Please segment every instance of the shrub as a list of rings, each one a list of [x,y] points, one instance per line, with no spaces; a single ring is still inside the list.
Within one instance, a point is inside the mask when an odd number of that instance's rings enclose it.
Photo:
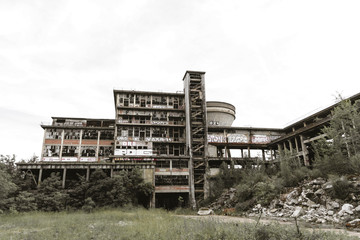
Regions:
[[[92,212],[95,207],[95,202],[90,198],[92,197],[89,197],[85,199],[85,202],[82,208],[85,212],[89,213]]]
[[[339,178],[332,181],[333,187],[332,196],[335,198],[343,199],[343,200],[347,198],[347,197],[351,191],[351,183],[347,180],[343,178]]]

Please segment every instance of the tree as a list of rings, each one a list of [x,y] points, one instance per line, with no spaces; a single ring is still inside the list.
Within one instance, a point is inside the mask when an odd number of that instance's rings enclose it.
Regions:
[[[353,103],[349,100],[345,100],[340,97],[338,106],[336,106],[332,112],[330,124],[321,131],[327,136],[319,140],[318,142],[314,143],[315,157],[315,167],[319,169],[324,173],[329,174],[329,173],[344,174],[352,173],[360,171],[360,101],[358,100]]]
[[[62,188],[62,182],[61,182],[59,174],[51,173],[50,177],[46,178],[41,184],[36,195],[36,199],[37,205],[39,210],[48,211],[60,211],[65,209],[68,196]]]
[[[8,173],[6,164],[0,163],[0,209],[1,211],[8,210],[12,204],[11,198],[9,198],[17,189],[17,188],[16,184],[12,182],[12,179],[10,174]]]

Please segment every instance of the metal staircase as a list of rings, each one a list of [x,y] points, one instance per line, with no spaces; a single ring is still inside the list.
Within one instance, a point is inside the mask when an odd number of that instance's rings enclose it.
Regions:
[[[188,102],[186,102],[188,112],[187,127],[189,128],[187,132],[189,134],[188,139],[188,143],[190,159],[193,167],[192,171],[193,177],[193,186],[196,200],[198,201],[204,199],[204,189],[207,160],[207,131],[206,108],[204,77],[204,72],[187,72],[186,74],[185,91],[188,91]]]

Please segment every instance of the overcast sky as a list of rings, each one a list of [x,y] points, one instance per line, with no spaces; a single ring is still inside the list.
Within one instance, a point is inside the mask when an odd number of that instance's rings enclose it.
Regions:
[[[229,102],[237,108],[237,118],[233,126],[272,127],[283,127],[313,111],[318,110],[333,103],[337,92],[347,97],[360,92],[360,1],[303,0],[299,1],[263,0],[259,1],[177,0],[117,0],[111,1],[0,0],[0,117],[0,154],[17,154],[18,160],[30,158],[33,154],[40,155],[43,133],[39,123],[51,121],[51,116],[100,118],[114,118],[113,88],[122,89],[175,92],[183,89],[182,78],[186,70],[206,71],[206,100]]]

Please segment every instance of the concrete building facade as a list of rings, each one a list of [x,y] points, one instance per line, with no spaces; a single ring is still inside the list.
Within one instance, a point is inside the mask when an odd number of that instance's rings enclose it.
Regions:
[[[232,123],[236,117],[236,107],[226,102],[206,102],[205,86],[205,72],[187,71],[183,77],[184,89],[179,93],[172,93],[118,90],[113,91],[114,97],[115,115],[114,119],[97,119],[65,117],[52,117],[52,124],[42,124],[44,136],[40,161],[36,163],[18,163],[19,168],[32,173],[39,184],[52,172],[56,171],[62,173],[63,187],[67,187],[67,181],[77,174],[82,174],[88,180],[92,170],[102,169],[111,177],[121,171],[137,168],[141,169],[145,181],[152,183],[156,189],[150,206],[170,208],[177,206],[179,197],[185,200],[184,204],[196,207],[198,201],[208,197],[209,189],[209,177],[217,174],[220,166],[224,161],[230,167],[244,167],[249,164],[270,163],[276,162],[281,151],[288,149],[305,165],[310,165],[312,156],[308,146],[310,142],[317,139],[320,128],[328,123],[333,106],[283,129],[233,127]],[[354,95],[352,99],[359,99],[360,95]]]

